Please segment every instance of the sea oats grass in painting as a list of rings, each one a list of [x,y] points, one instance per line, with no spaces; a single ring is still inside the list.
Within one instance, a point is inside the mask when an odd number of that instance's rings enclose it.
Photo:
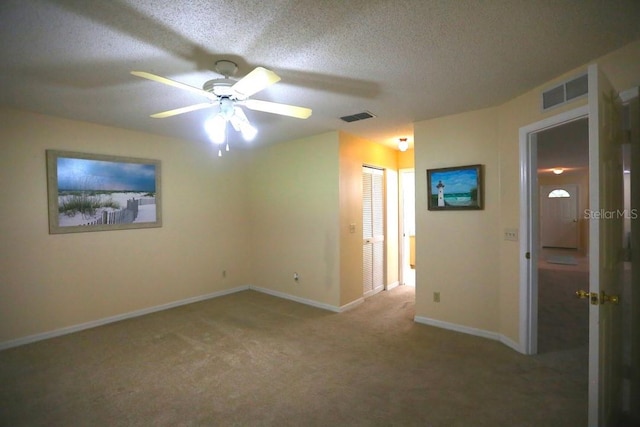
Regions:
[[[452,167],[427,170],[428,206],[428,210],[474,210],[483,209],[482,199],[483,195],[482,182],[482,165],[470,165],[468,166]]]
[[[154,160],[60,151],[47,150],[47,167],[49,206],[49,229],[51,234],[91,231],[98,231],[161,227],[160,161]]]

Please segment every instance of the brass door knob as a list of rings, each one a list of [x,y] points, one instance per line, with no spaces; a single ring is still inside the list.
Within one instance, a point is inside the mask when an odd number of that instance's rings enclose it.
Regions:
[[[619,296],[615,295],[606,295],[604,291],[601,291],[601,303],[603,304],[607,302],[618,305],[619,301]]]
[[[584,298],[588,298],[590,297],[590,293],[588,291],[580,290],[579,290],[575,292],[575,293],[577,297],[582,299]]]
[[[584,299],[589,298],[592,305],[597,305],[600,303],[600,299],[598,294],[594,292],[590,292],[582,290],[579,290],[575,293],[578,298]]]

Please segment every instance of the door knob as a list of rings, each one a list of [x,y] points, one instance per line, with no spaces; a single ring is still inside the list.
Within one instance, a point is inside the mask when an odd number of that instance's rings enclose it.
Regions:
[[[588,298],[590,299],[591,304],[595,305],[609,303],[616,305],[619,303],[619,296],[615,295],[608,295],[603,291],[599,294],[594,292],[590,292],[582,290],[575,291],[577,297],[581,299]]]
[[[579,290],[575,292],[575,293],[577,297],[582,299],[584,298],[588,298],[590,295],[589,291]]]
[[[589,298],[592,305],[598,305],[600,301],[599,296],[598,294],[594,292],[590,292],[582,290],[579,290],[575,292],[576,296],[581,299]]]
[[[606,295],[604,291],[601,291],[601,296],[600,300],[602,304],[606,303],[607,302],[617,305],[619,302],[619,296],[615,295]]]

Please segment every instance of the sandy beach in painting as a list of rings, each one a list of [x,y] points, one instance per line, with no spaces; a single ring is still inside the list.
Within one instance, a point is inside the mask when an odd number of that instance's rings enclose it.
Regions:
[[[103,211],[111,212],[126,208],[127,204],[127,200],[136,199],[155,199],[155,197],[146,192],[115,192],[111,193],[103,193],[88,197],[100,198],[101,203],[110,199],[121,208],[118,209],[110,207],[106,208],[98,208],[93,215],[88,215],[77,212],[72,217],[64,213],[60,213],[58,219],[60,227],[78,226],[88,224],[95,221],[102,216]],[[133,223],[156,222],[156,203],[151,204],[145,204],[138,207],[138,215]],[[66,198],[73,197],[71,194],[62,194],[58,196],[58,204],[63,205]]]

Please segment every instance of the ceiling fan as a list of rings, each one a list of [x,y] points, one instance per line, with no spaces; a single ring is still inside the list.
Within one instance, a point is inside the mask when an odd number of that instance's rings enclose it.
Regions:
[[[210,80],[204,83],[202,89],[143,71],[130,71],[133,75],[181,89],[206,97],[209,101],[153,114],[151,118],[165,118],[189,112],[218,106],[220,111],[205,123],[205,128],[214,142],[224,142],[226,122],[230,122],[236,131],[240,131],[246,139],[252,139],[258,131],[249,124],[241,106],[252,110],[282,115],[302,119],[306,119],[312,114],[312,110],[308,108],[254,99],[249,99],[252,95],[279,81],[280,77],[272,71],[262,67],[257,67],[244,77],[239,80],[230,79],[237,72],[237,64],[227,60],[220,60],[215,63],[215,70],[224,77]]]

